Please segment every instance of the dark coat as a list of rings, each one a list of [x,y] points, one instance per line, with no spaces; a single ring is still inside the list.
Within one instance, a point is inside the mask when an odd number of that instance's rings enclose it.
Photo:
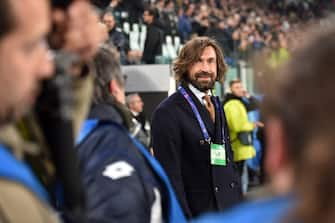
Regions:
[[[152,132],[154,153],[156,157],[161,163],[170,178],[183,209],[189,219],[208,211],[224,210],[241,200],[241,192],[240,181],[232,160],[233,156],[229,140],[229,133],[226,125],[224,125],[224,138],[226,145],[227,166],[212,166],[210,163],[210,146],[205,141],[197,120],[189,104],[178,91],[161,103],[153,114],[152,127]],[[205,124],[211,138],[215,138],[215,127],[206,108],[202,105],[189,89],[185,88],[192,98]]]
[[[125,35],[119,28],[115,27],[113,29],[109,31],[109,38],[107,42],[107,43],[111,44],[116,47],[116,48],[120,54],[120,59],[122,64],[127,64],[127,54],[130,48],[128,39],[127,38]]]
[[[161,28],[162,28],[158,21],[156,23],[156,21],[154,22],[148,26],[147,31],[146,39],[144,44],[144,48],[143,52],[142,61],[147,64],[154,64],[155,62],[155,57],[161,55],[162,51],[163,37],[163,32]]]
[[[141,112],[136,115],[131,116],[136,119],[141,125],[143,131],[145,131],[144,127],[147,121],[147,120],[144,113],[142,112]]]

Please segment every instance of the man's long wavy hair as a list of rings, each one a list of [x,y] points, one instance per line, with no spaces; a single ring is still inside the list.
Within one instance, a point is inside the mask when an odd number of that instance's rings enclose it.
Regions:
[[[13,10],[13,8],[12,3],[8,0],[0,0],[0,12],[1,16],[0,23],[0,39],[11,32],[16,26],[17,21],[16,20]]]
[[[178,57],[175,61],[173,66],[173,70],[175,73],[176,80],[179,82],[187,82],[188,78],[188,71],[190,67],[198,61],[202,54],[205,48],[210,46],[213,47],[216,53],[217,61],[217,76],[216,81],[223,82],[225,73],[227,72],[227,66],[224,60],[224,56],[223,52],[217,42],[213,39],[206,37],[196,37],[189,41],[188,41],[182,49]]]

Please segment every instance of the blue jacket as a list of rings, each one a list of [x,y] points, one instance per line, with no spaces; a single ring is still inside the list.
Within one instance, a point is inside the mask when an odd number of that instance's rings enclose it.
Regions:
[[[189,40],[192,30],[192,27],[191,20],[188,16],[184,14],[184,15],[179,16],[178,23],[178,31],[180,34],[184,43],[185,42],[188,40]]]
[[[96,222],[116,222],[120,223],[125,222],[129,223],[136,222],[153,222],[157,218],[162,217],[165,222],[184,222],[185,218],[177,201],[168,179],[163,170],[158,163],[141,144],[129,136],[128,132],[120,123],[121,118],[116,110],[110,105],[95,105],[91,111],[89,118],[85,123],[79,138],[78,150],[84,185],[86,189],[87,203],[89,220]]]
[[[39,181],[26,163],[17,159],[11,154],[9,149],[4,146],[5,145],[0,144],[0,178],[4,178],[18,183],[22,185],[27,188],[34,193],[34,195],[38,197],[41,201],[49,203],[49,196],[45,189]]]
[[[278,197],[270,199],[251,202],[242,204],[224,213],[218,214],[212,214],[204,216],[192,222],[193,223],[219,223],[223,222],[236,223],[242,223],[246,222],[251,223],[279,223],[284,221],[289,209],[293,207],[294,202],[292,198],[284,196],[285,197]]]

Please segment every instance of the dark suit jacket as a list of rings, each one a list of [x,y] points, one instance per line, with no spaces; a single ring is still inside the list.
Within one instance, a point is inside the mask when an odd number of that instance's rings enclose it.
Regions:
[[[148,26],[147,31],[146,39],[144,44],[144,48],[143,52],[142,61],[147,64],[154,64],[155,62],[155,57],[159,55],[161,55],[162,51],[163,37],[163,32],[158,22],[154,22]]]
[[[229,132],[225,123],[224,126],[224,139],[226,143],[227,166],[214,166],[210,164],[210,147],[208,143],[204,142],[204,138],[197,120],[189,104],[178,91],[161,103],[153,114],[152,125],[152,132],[154,153],[156,157],[161,163],[170,178],[183,209],[188,218],[192,218],[208,211],[213,211],[222,210],[240,201],[241,199],[241,192],[240,181],[233,164],[233,156],[229,140]],[[191,96],[196,105],[209,133],[211,138],[215,138],[215,127],[206,108],[205,108],[187,87],[186,90]],[[216,120],[220,117],[216,114]],[[225,118],[221,117],[224,121]]]

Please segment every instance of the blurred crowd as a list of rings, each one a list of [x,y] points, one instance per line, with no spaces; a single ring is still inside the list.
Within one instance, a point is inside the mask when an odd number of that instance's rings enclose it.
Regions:
[[[326,15],[328,10],[333,3],[327,0],[317,1],[284,0],[276,1],[272,0],[262,1],[224,0],[170,0],[136,1],[136,4],[127,4],[128,0],[112,0],[109,9],[114,15],[116,22],[116,26],[122,27],[123,22],[138,23],[143,23],[142,15],[147,5],[154,6],[157,10],[158,18],[156,22],[157,27],[164,33],[164,37],[168,36],[177,36],[181,38],[181,44],[195,36],[208,36],[217,40],[220,44],[224,51],[227,62],[232,65],[238,60],[248,60],[250,56],[264,49],[268,51],[270,59],[270,64],[274,66],[278,63],[287,59],[297,40],[296,32],[306,23],[312,23],[317,19]],[[163,37],[162,43],[167,40]]]

